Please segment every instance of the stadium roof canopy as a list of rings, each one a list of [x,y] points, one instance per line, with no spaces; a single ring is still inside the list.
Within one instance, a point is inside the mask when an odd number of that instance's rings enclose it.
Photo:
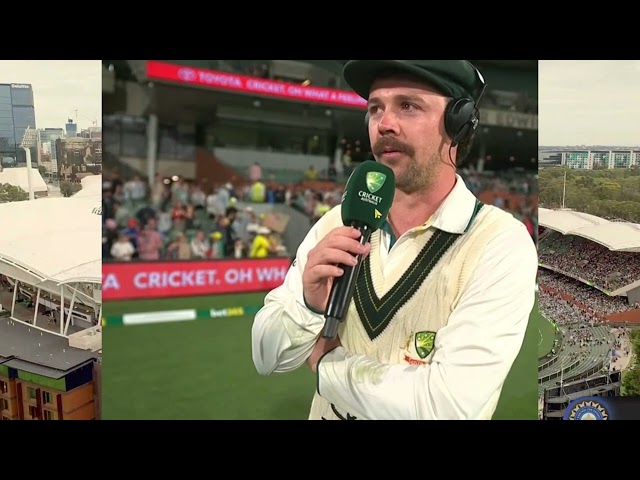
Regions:
[[[640,224],[621,222],[614,222],[592,215],[571,210],[554,210],[539,208],[538,213],[538,219],[539,225],[559,232],[565,235],[575,235],[600,244],[612,251],[633,252],[640,252]]]
[[[10,275],[9,271],[21,271],[21,280],[30,284],[50,291],[53,286],[78,282],[101,283],[102,250],[101,241],[101,221],[102,217],[101,178],[83,181],[83,193],[69,198],[43,198],[33,201],[25,201],[0,204],[0,223],[2,231],[0,235],[0,273]]]
[[[5,168],[0,171],[0,184],[7,184],[19,187],[26,192],[29,192],[29,181],[28,174],[29,172],[27,167],[16,167],[12,168]],[[39,171],[37,169],[33,169],[31,179],[34,192],[47,192],[47,186]]]

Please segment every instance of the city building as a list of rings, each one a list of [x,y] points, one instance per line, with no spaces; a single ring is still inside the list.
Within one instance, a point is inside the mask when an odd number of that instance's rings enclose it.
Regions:
[[[608,169],[640,167],[640,148],[618,148],[614,147],[602,148],[587,147],[578,149],[540,149],[539,154],[539,162],[541,167],[565,166],[569,168],[590,170],[597,169]]]
[[[99,419],[101,415],[95,392],[100,390],[94,379],[99,378],[100,365],[95,366],[101,359],[101,353],[69,346],[70,339],[8,318],[1,318],[0,323],[0,420],[92,420]],[[21,345],[18,351],[14,345]]]
[[[38,129],[38,135],[39,153],[38,164],[44,166],[46,173],[57,178],[58,166],[56,144],[56,140],[61,139],[65,137],[65,131],[61,128],[46,128],[42,129]]]
[[[26,153],[20,146],[26,128],[36,129],[33,89],[30,84],[12,83],[10,84],[0,84],[0,161],[3,167],[26,166]],[[31,156],[34,161],[38,158],[38,152],[36,147],[31,147]]]
[[[67,137],[76,137],[77,135],[77,124],[73,122],[73,119],[68,119],[68,123],[65,124],[66,134]]]
[[[57,159],[57,165],[60,178],[68,180],[79,179],[89,175],[97,175],[102,173],[102,141],[101,132],[94,132],[91,136],[83,137],[78,136],[65,138],[56,140],[55,147]]]

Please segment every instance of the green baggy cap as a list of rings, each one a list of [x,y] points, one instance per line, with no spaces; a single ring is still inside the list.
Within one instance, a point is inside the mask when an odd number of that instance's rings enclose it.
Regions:
[[[374,81],[382,74],[389,72],[401,72],[410,74],[430,85],[445,96],[456,98],[469,98],[477,100],[485,81],[475,67],[465,60],[351,60],[343,67],[343,75],[345,80],[354,91],[367,100]]]

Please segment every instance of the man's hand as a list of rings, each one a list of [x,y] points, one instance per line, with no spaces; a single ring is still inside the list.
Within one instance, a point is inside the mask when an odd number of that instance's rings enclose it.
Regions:
[[[307,359],[307,363],[311,370],[316,373],[317,369],[317,365],[321,357],[327,352],[333,349],[342,345],[338,336],[333,339],[326,339],[320,336],[317,341],[315,346],[311,354]]]
[[[361,232],[354,227],[336,227],[308,253],[306,265],[302,276],[304,297],[307,305],[317,312],[324,312],[327,304],[334,278],[341,276],[345,272],[336,265],[342,264],[352,266],[357,264],[356,256],[361,255],[363,259],[367,256],[371,248],[369,242],[364,246],[359,243]]]

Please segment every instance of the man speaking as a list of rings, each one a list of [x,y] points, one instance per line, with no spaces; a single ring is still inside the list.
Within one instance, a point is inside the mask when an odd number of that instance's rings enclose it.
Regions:
[[[255,319],[252,331],[253,362],[262,375],[291,371],[305,364],[318,376],[311,408],[309,419],[492,419],[505,379],[521,348],[535,296],[537,250],[524,225],[508,213],[489,205],[484,205],[467,189],[455,166],[468,154],[479,119],[477,106],[486,86],[476,67],[463,60],[404,61],[394,60],[356,60],[346,63],[343,74],[348,84],[368,101],[366,115],[374,162],[364,162],[349,179],[342,204],[329,211],[314,225],[298,249],[297,256],[282,285],[269,293]],[[385,181],[395,182],[393,191],[382,193]],[[370,218],[371,205],[367,200],[381,204]]]

